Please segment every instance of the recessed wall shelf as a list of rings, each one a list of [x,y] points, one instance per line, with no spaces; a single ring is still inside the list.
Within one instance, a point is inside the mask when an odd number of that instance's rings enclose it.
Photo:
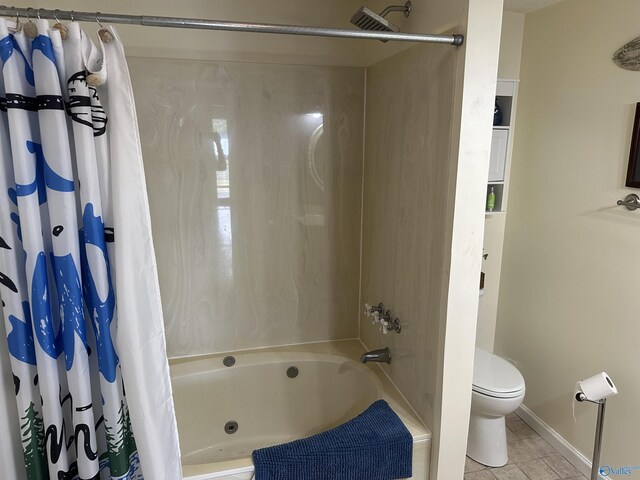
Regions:
[[[486,211],[487,214],[502,213],[506,212],[507,206],[508,180],[509,176],[512,138],[513,134],[512,129],[515,118],[515,101],[518,82],[514,80],[502,80],[498,79],[496,93],[496,101],[502,113],[502,120],[500,125],[494,125],[493,129],[489,173],[485,202],[486,210],[486,200],[492,188],[495,194],[495,204],[492,212]]]
[[[502,116],[501,124],[493,126],[489,178],[486,186],[485,209],[485,222],[483,252],[487,257],[482,260],[482,271],[484,275],[484,293],[479,308],[478,325],[476,341],[477,346],[489,351],[493,351],[497,313],[505,227],[507,215],[511,160],[517,102],[518,80],[498,79],[496,91],[496,102],[501,110]],[[492,187],[494,189],[495,197],[494,209],[490,212],[486,210],[487,198]]]

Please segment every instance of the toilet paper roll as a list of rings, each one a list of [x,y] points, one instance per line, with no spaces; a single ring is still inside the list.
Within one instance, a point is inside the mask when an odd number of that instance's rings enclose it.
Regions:
[[[604,371],[600,373],[579,382],[580,391],[586,396],[586,400],[596,402],[602,400],[618,393],[617,389],[611,379]]]
[[[586,396],[585,400],[597,402],[609,397],[618,393],[617,389],[609,376],[604,372],[601,373],[580,381],[576,382],[574,392],[572,406],[572,414],[574,422],[576,421],[575,412],[575,406],[578,398],[578,394],[582,393]]]

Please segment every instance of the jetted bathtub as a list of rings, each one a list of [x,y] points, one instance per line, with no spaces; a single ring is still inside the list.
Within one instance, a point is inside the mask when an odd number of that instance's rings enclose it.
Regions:
[[[321,432],[345,422],[363,411],[377,399],[384,399],[400,417],[414,438],[413,479],[426,480],[431,442],[431,434],[376,363],[363,365],[358,358],[365,349],[359,341],[350,340],[245,351],[219,355],[174,359],[170,363],[176,413],[182,454],[184,480],[249,480],[254,477],[251,453],[254,449],[291,441]]]

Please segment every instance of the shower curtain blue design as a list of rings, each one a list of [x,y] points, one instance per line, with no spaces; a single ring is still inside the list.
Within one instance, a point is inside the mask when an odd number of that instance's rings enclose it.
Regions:
[[[100,101],[100,87],[90,87],[86,80],[87,61],[95,67],[97,47],[74,23],[65,42],[44,20],[37,20],[38,35],[31,40],[23,31],[13,32],[0,20],[0,156],[0,289],[20,422],[27,479],[142,479],[114,338],[117,321],[114,266],[109,260],[115,256],[109,175],[108,117]]]

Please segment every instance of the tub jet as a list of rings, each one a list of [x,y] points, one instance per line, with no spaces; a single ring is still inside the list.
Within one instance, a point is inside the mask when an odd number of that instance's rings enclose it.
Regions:
[[[232,420],[233,421],[228,421],[225,425],[224,429],[227,434],[233,434],[237,432],[238,428],[238,424],[237,422]]]

